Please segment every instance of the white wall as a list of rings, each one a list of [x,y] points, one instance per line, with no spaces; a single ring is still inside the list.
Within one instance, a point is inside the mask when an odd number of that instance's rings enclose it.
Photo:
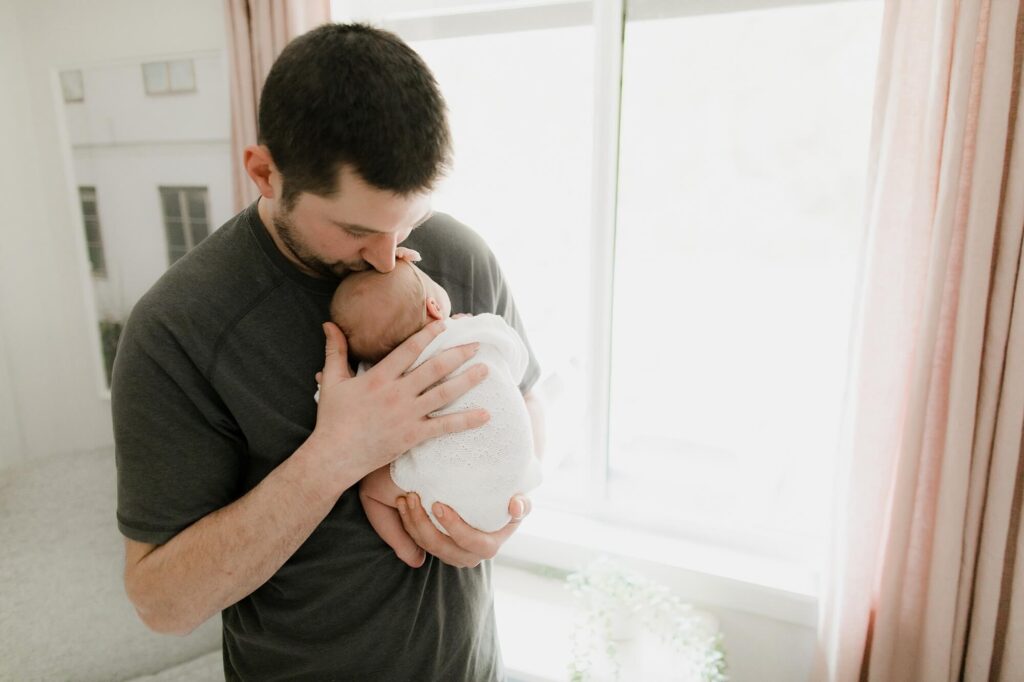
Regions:
[[[2,266],[0,273],[0,379],[8,378],[0,390],[0,469],[30,458],[112,445],[109,401],[104,395],[95,334],[95,324],[80,212],[56,72],[62,69],[126,60],[225,50],[223,4],[206,0],[186,0],[170,3],[148,0],[97,0],[85,3],[74,0],[0,0],[0,83],[4,96],[0,105],[0,146],[6,159],[0,166],[0,205],[4,206]]]
[[[17,388],[14,384],[10,366],[14,358],[10,340],[14,336],[11,321],[17,319],[15,302],[11,283],[20,280],[24,270],[17,268],[17,259],[12,257],[28,239],[27,233],[35,226],[28,203],[19,195],[34,185],[26,176],[30,172],[23,165],[29,145],[20,143],[18,131],[28,128],[31,117],[23,97],[24,85],[20,66],[23,60],[22,44],[17,31],[13,3],[0,0],[0,87],[6,95],[0,99],[0,145],[5,157],[13,153],[13,159],[0,164],[0,205],[4,206],[3,238],[0,242],[0,255],[4,262],[0,270],[0,468],[14,464],[23,456],[22,431],[18,414]]]

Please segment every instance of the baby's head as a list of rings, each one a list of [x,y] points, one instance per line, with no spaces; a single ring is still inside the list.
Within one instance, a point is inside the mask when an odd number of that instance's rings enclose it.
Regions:
[[[352,273],[342,280],[332,299],[330,309],[331,317],[345,335],[350,356],[374,363],[379,361],[410,336],[433,320],[447,318],[451,313],[451,302],[445,290],[411,262],[399,259],[390,273],[383,273],[373,270]]]

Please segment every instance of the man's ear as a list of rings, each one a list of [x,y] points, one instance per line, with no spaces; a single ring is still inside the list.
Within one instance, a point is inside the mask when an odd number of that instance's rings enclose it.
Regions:
[[[440,307],[436,299],[432,297],[428,297],[425,302],[426,311],[428,316],[433,319],[438,320],[442,319],[443,315]]]
[[[264,145],[249,145],[243,151],[243,163],[247,173],[257,186],[262,196],[268,199],[273,199],[275,195],[272,178],[278,173],[268,148]]]

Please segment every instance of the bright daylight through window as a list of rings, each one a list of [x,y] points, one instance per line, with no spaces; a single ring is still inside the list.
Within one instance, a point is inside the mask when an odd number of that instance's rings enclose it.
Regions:
[[[408,1],[336,3],[335,20],[369,19],[404,36],[432,68],[449,103],[455,146],[455,168],[435,196],[435,206],[473,227],[487,239],[506,271],[544,371],[543,387],[550,392],[546,481],[535,497],[539,504],[570,510],[604,509],[609,518],[686,538],[778,554],[812,564],[824,538],[847,362],[847,338],[857,274],[873,90],[882,0],[771,3],[662,1],[628,3],[623,50],[613,297],[603,301],[590,283],[593,179],[604,159],[594,154],[595,105],[595,58],[615,46],[595,44],[591,3],[434,3]],[[588,321],[593,311],[612,311],[608,440],[605,448],[589,448],[588,374],[599,359]],[[592,471],[605,471],[608,499],[593,500]]]

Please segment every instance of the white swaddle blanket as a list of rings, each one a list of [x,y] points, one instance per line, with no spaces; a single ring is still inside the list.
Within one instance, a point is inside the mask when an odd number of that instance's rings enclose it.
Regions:
[[[435,526],[445,532],[432,513],[433,502],[439,501],[451,507],[472,527],[489,532],[500,529],[510,521],[508,506],[513,494],[527,492],[541,483],[540,467],[534,455],[531,421],[518,386],[528,366],[528,353],[518,334],[499,315],[483,314],[472,317],[446,320],[446,329],[429,344],[409,371],[446,349],[467,343],[480,342],[477,355],[450,375],[456,376],[477,363],[488,365],[488,375],[484,380],[447,407],[431,415],[441,415],[469,409],[484,408],[490,413],[490,420],[481,427],[446,435],[423,442],[397,458],[390,466],[391,478],[401,489],[417,493]]]

